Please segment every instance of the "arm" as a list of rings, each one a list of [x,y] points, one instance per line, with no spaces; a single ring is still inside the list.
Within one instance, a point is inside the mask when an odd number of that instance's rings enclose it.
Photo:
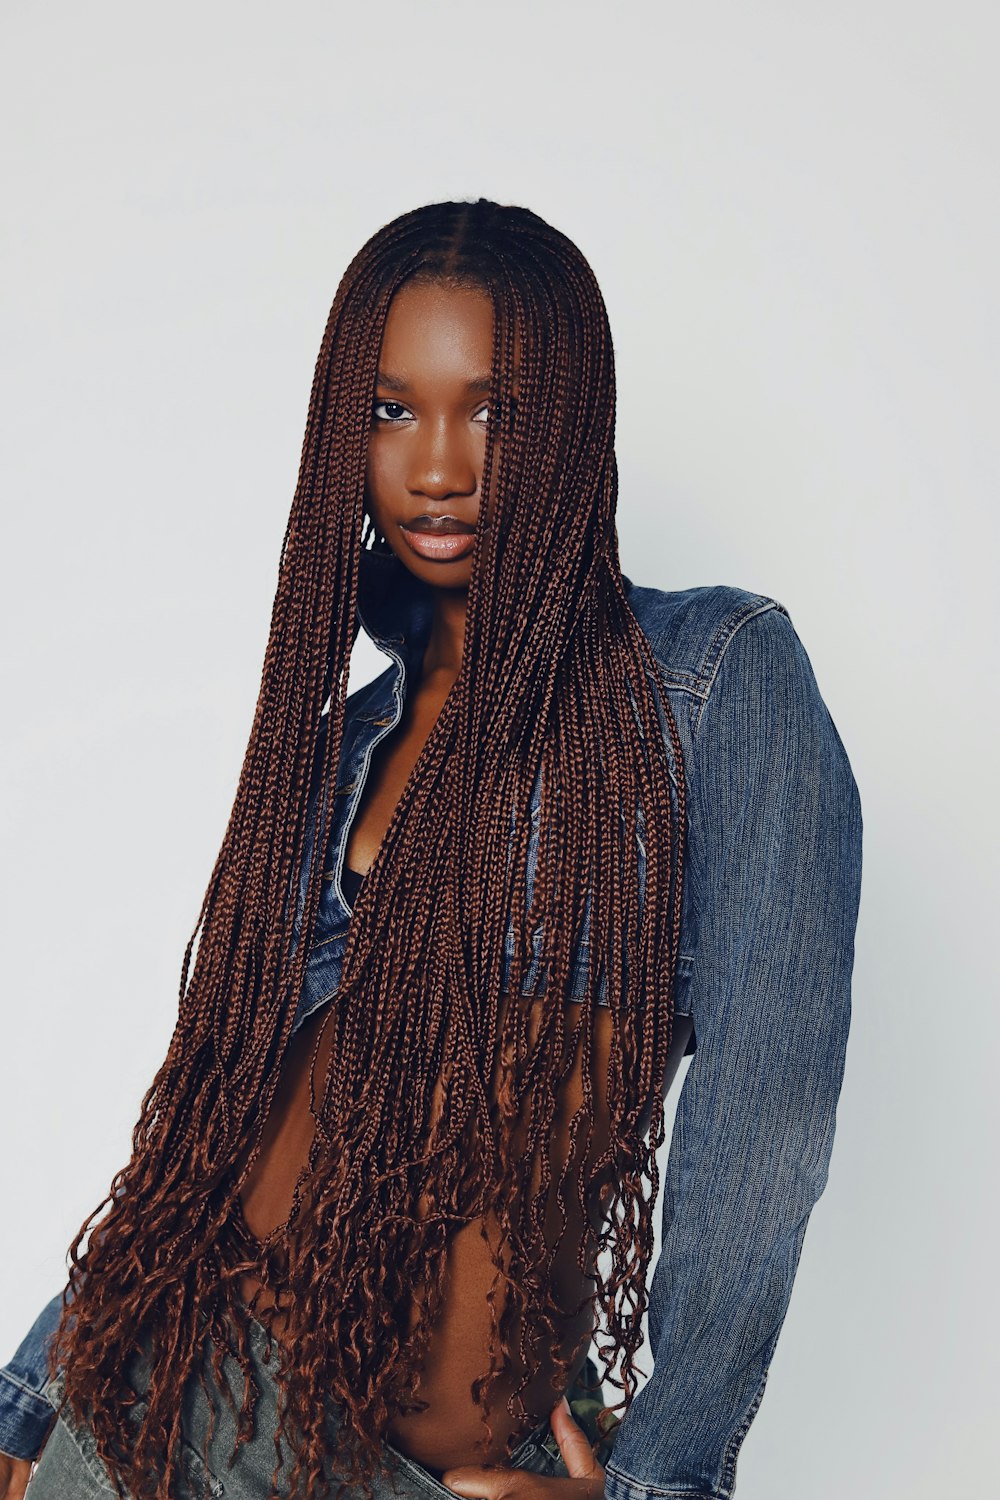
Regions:
[[[818,690],[809,660],[785,611],[773,607],[747,619],[727,644],[694,731],[687,866],[699,934],[690,997],[698,1045],[680,1096],[664,1185],[661,1251],[651,1278],[649,1312],[653,1372],[619,1425],[604,1484],[608,1500],[645,1500],[649,1495],[719,1500],[733,1492],[738,1451],[762,1399],[768,1368],[788,1306],[809,1215],[826,1184],[850,1020],[854,938],[860,892],[862,822],[858,791],[843,745]]]
[[[58,1323],[63,1295],[61,1290],[45,1306],[22,1341],[10,1362],[0,1370],[0,1452],[22,1459],[35,1459],[43,1447],[55,1415],[53,1408],[44,1396],[44,1390],[48,1383],[47,1364],[48,1343]]]

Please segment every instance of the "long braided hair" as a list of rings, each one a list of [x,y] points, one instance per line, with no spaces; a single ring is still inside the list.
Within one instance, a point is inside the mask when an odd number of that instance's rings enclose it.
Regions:
[[[50,1347],[50,1374],[64,1366],[65,1401],[91,1427],[117,1490],[167,1500],[179,1465],[181,1397],[206,1335],[235,1354],[247,1376],[236,1439],[253,1430],[247,1311],[235,1290],[241,1267],[223,1253],[242,1178],[237,1159],[251,1166],[292,1030],[310,943],[292,938],[299,878],[309,859],[301,932],[313,930],[331,827],[356,615],[359,553],[372,539],[365,507],[366,450],[382,330],[393,293],[413,277],[486,288],[494,303],[492,387],[481,494],[496,493],[495,517],[476,531],[461,670],[413,770],[352,913],[339,988],[328,1007],[333,1036],[326,1077],[313,1077],[314,1138],[288,1220],[251,1269],[281,1296],[292,1360],[279,1374],[282,1432],[296,1454],[289,1494],[323,1494],[324,1464],[370,1495],[388,1417],[417,1409],[416,1376],[444,1295],[445,1255],[454,1231],[490,1210],[501,1224],[492,1264],[508,1300],[494,1316],[490,1367],[473,1389],[488,1424],[489,1390],[510,1360],[513,1328],[526,1361],[543,1351],[566,1372],[547,1286],[556,1246],[546,1243],[541,1208],[553,1187],[548,1152],[562,1079],[582,1048],[583,1098],[570,1126],[571,1157],[585,1163],[593,1116],[592,1035],[598,984],[604,981],[613,1027],[608,1073],[609,1144],[574,1186],[581,1214],[598,1179],[612,1186],[595,1249],[610,1262],[593,1293],[607,1329],[606,1368],[620,1358],[624,1408],[634,1392],[650,1259],[681,907],[685,802],[680,743],[649,644],[625,596],[617,553],[614,359],[606,309],[592,269],[571,240],[528,209],[483,200],[435,203],[403,214],[374,234],[349,264],[333,303],[317,360],[298,478],[284,540],[257,707],[231,816],[182,965],[178,1019],[167,1054],[142,1102],[129,1161],[72,1241],[62,1319]],[[141,1425],[121,1420],[134,1398],[122,1372],[144,1329],[151,1373]],[[547,1000],[533,1036],[521,984],[540,925]],[[561,1006],[590,899],[586,991],[570,1025]],[[314,840],[307,842],[306,810],[325,702],[329,703]],[[526,910],[531,794],[537,775],[542,788],[533,901]],[[517,936],[508,989],[500,995],[504,939],[511,919]],[[519,400],[511,401],[515,328],[521,337]],[[553,1185],[564,1224],[566,1170]],[[332,1402],[340,1414],[334,1437],[325,1418]]]

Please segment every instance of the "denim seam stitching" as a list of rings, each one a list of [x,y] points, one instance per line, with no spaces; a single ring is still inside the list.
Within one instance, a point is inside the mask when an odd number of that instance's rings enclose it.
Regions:
[[[671,799],[675,799],[679,793],[677,769],[668,736],[665,742],[665,748],[668,765],[668,772],[672,790]],[[668,670],[657,653],[655,658],[659,683],[661,688],[668,693],[673,690],[673,685],[666,679]],[[692,689],[682,688],[681,690],[688,693],[696,702],[701,700],[702,694]],[[656,707],[657,717],[661,718],[659,702]],[[691,709],[689,704],[688,711],[690,717]]]
[[[324,939],[320,939],[313,943],[310,952],[343,938],[347,935],[347,928],[344,931],[335,933]],[[324,876],[324,879],[333,877]]]
[[[28,1385],[16,1376],[6,1371],[0,1371],[0,1380],[4,1380],[40,1404],[43,1409],[48,1408],[51,1412],[51,1404],[46,1399],[43,1393]]]
[[[719,663],[731,638],[741,626],[757,614],[774,608],[776,601],[769,596],[753,594],[745,601],[731,610],[719,623],[702,658],[700,676],[709,692]]]
[[[670,1488],[664,1488],[641,1481],[621,1468],[613,1467],[610,1463],[604,1468],[613,1481],[618,1480],[644,1494],[651,1494],[666,1497],[670,1500],[729,1500],[717,1491],[711,1491]]]
[[[721,1493],[726,1496],[730,1495],[735,1486],[735,1473],[738,1453],[761,1404],[768,1378],[769,1370],[765,1368],[760,1383],[748,1409],[739,1427],[726,1446],[723,1458],[723,1489]]]
[[[704,710],[711,697],[726,651],[740,630],[751,620],[763,614],[773,611],[777,606],[777,601],[769,599],[764,603],[751,610],[749,605],[727,618],[725,625],[731,625],[731,628],[720,646],[708,680],[706,696],[692,717],[691,724],[693,737],[698,734]],[[722,626],[706,655],[706,662],[710,661],[723,630]]]
[[[744,602],[736,606],[720,621],[703,656],[699,676],[710,693],[719,662],[730,640],[740,627],[757,614],[774,608],[777,601],[770,596],[751,594]]]
[[[703,697],[706,691],[701,681],[693,674],[681,672],[666,665],[657,654],[657,660],[661,675],[668,690],[685,692],[698,697]],[[675,680],[679,678],[685,678],[690,680]]]

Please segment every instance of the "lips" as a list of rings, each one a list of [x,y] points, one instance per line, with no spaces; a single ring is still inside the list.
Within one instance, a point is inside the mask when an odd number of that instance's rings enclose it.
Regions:
[[[412,523],[401,524],[400,529],[408,546],[414,554],[429,561],[450,562],[462,559],[475,549],[475,529],[470,525],[448,518],[443,518],[439,521],[420,518]]]
[[[431,535],[456,534],[469,534],[474,533],[474,525],[452,517],[444,517],[436,518],[421,516],[408,523],[401,523],[404,530],[408,530]]]

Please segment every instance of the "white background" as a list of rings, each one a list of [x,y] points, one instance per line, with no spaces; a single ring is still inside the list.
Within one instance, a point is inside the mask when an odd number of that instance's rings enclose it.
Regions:
[[[815,1209],[767,1392],[739,1459],[740,1500],[936,1500],[987,1485],[987,1425],[996,1418],[993,1188],[987,1142],[996,1079],[995,882],[995,609],[998,388],[996,10],[984,4],[887,3],[369,5],[176,2],[169,7],[8,0],[0,27],[0,147],[4,160],[2,660],[3,1243],[0,1359],[6,1359],[63,1278],[65,1247],[129,1153],[131,1125],[173,1029],[181,960],[230,810],[252,717],[319,337],[348,259],[381,223],[425,201],[483,195],[530,206],[578,241],[603,286],[617,345],[621,564],[634,581],[667,589],[727,582],[777,597],[789,609],[851,759],[862,795],[866,844],[850,1049],[829,1186]]]

